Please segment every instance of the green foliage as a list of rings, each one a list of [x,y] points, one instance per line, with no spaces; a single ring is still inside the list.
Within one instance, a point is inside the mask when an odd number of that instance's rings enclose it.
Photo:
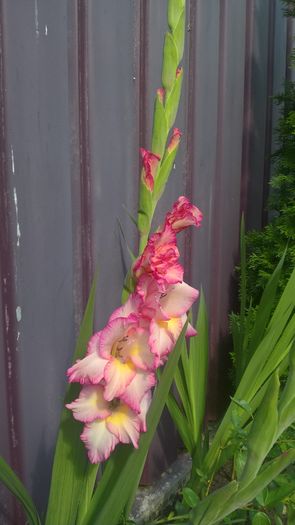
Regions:
[[[69,410],[63,408],[55,452],[52,474],[49,500],[46,517],[46,525],[72,525],[80,522],[81,517],[86,511],[91,497],[99,465],[93,465],[88,462],[83,445],[80,439],[81,427],[73,418]],[[81,325],[73,361],[84,357],[88,341],[93,333],[93,324],[95,300],[96,282],[96,277],[93,282],[84,316]],[[65,403],[69,403],[78,395],[79,385],[70,384],[67,389]]]
[[[10,467],[1,456],[0,458],[0,480],[7,488],[18,500],[22,505],[28,520],[29,525],[40,525],[40,519],[38,513],[32,500],[26,489],[20,480]]]
[[[290,17],[295,17],[295,0],[281,0],[284,7],[284,12],[285,16]]]
[[[199,336],[191,341],[190,352],[184,346],[175,379],[177,394],[169,397],[167,405],[186,447],[192,458],[192,471],[189,483],[182,493],[182,501],[178,502],[174,512],[165,523],[178,522],[191,507],[189,525],[210,525],[216,523],[281,523],[283,509],[287,508],[291,516],[294,507],[293,500],[295,488],[293,469],[290,465],[295,461],[294,433],[289,434],[295,419],[295,313],[295,269],[292,274],[275,308],[274,304],[280,272],[284,258],[282,258],[264,290],[255,318],[251,342],[253,348],[243,371],[236,392],[209,445],[205,435],[204,406],[205,399],[201,396],[200,405],[192,405],[199,394],[195,385],[194,395],[191,391],[191,378],[194,377],[204,395],[206,388],[208,349],[208,329],[203,298],[199,308],[198,321]],[[224,469],[231,468],[220,488],[216,487],[216,481]],[[198,415],[198,423],[195,428],[193,424],[195,409]],[[281,377],[285,374],[288,369],[287,381],[283,380],[280,388]],[[201,335],[202,339],[198,347],[193,346]],[[242,334],[245,338],[245,325]],[[244,319],[248,318],[245,310]]]
[[[286,86],[285,93],[274,98],[281,109],[281,116],[277,130],[278,151],[273,155],[274,173],[270,183],[271,190],[269,201],[269,207],[270,223],[261,231],[249,232],[246,237],[247,251],[247,270],[248,302],[252,297],[252,305],[256,306],[267,281],[283,254],[287,243],[288,248],[279,286],[279,292],[283,289],[295,265],[295,83],[289,82]]]

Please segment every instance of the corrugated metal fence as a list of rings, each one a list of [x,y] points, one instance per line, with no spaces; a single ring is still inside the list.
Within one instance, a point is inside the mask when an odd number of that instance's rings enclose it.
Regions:
[[[1,280],[0,379],[1,453],[21,475],[42,510],[45,506],[55,439],[65,386],[65,371],[71,361],[74,343],[94,268],[98,265],[97,328],[103,326],[112,310],[119,302],[122,281],[129,262],[118,224],[119,218],[131,248],[136,249],[137,238],[135,228],[122,207],[136,213],[139,175],[139,146],[149,147],[154,92],[160,84],[161,53],[166,22],[166,0],[0,0],[1,208]],[[263,221],[275,114],[270,96],[280,90],[285,77],[289,75],[285,54],[290,47],[292,28],[283,17],[279,0],[188,0],[187,38],[184,62],[185,82],[177,124],[184,132],[180,151],[168,190],[158,212],[158,220],[179,194],[185,194],[203,210],[205,219],[202,230],[187,232],[183,240],[186,280],[198,288],[203,285],[210,311],[211,348],[210,411],[216,413],[223,383],[225,356],[228,351],[224,344],[227,331],[227,315],[232,295],[233,269],[238,257],[239,211],[246,210],[248,227],[260,227]],[[9,518],[7,493],[3,489],[2,523],[22,523],[15,517]],[[165,433],[160,431],[154,457],[158,463],[165,456]],[[153,472],[152,457],[148,465]]]

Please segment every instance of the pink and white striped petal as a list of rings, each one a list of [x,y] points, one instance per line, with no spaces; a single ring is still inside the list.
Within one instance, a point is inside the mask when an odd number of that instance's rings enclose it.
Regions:
[[[120,399],[134,411],[140,414],[141,410],[141,403],[143,398],[147,391],[149,391],[156,384],[156,380],[155,375],[151,373],[141,372],[138,371],[134,378],[120,397]]]
[[[104,419],[112,414],[108,404],[105,400],[103,394],[103,387],[95,385],[87,385],[82,388],[79,396],[76,400],[71,403],[66,405],[68,409],[72,410],[73,416],[76,420],[81,421],[86,423],[90,423],[96,419]]]
[[[164,312],[169,318],[174,318],[179,317],[186,313],[190,308],[194,302],[198,297],[199,293],[196,289],[190,286],[184,282],[180,282],[182,283],[177,283],[168,287],[165,293],[160,296],[159,303],[161,308]]]
[[[106,423],[107,428],[120,442],[124,443],[128,443],[132,442],[135,448],[138,448],[138,444],[140,429],[140,421],[138,417],[130,408],[125,405],[119,405],[118,409],[115,409],[111,416],[107,418]]]
[[[106,460],[119,442],[119,440],[108,428],[106,424],[106,420],[97,420],[85,425],[83,432],[80,436],[86,447],[88,451],[88,456],[91,463],[98,463]]]
[[[104,378],[106,383],[104,391],[104,396],[105,400],[110,401],[114,399],[115,397],[119,397],[125,390],[135,376],[136,374],[136,369],[132,362],[128,360],[125,364],[118,359],[112,358],[108,363],[105,368],[104,374]]]
[[[98,384],[103,379],[104,375],[104,370],[106,365],[108,361],[99,356],[96,352],[91,353],[81,360],[79,360],[71,367],[67,371],[67,376],[70,383],[74,382],[78,382],[82,384]]]

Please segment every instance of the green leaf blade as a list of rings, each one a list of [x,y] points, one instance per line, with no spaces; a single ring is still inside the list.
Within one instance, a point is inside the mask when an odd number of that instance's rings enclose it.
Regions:
[[[94,476],[92,467],[89,468],[89,462],[83,445],[80,439],[81,430],[83,425],[74,420],[70,411],[64,407],[61,418],[61,423],[57,441],[52,472],[51,486],[45,524],[48,525],[72,525],[76,523],[79,506],[87,507],[87,503],[84,499],[90,493],[87,489],[89,481],[88,475],[92,480]],[[74,361],[84,356],[87,343],[93,332],[93,323],[96,285],[96,277],[94,278],[88,302],[82,322],[74,356]],[[78,396],[80,385],[72,384],[68,387],[65,399],[65,403],[69,403]],[[98,467],[94,466],[96,472]]]
[[[37,511],[32,499],[24,486],[20,480],[11,468],[5,461],[1,456],[0,459],[0,480],[7,488],[18,500],[22,504],[30,525],[41,525],[40,519]]]

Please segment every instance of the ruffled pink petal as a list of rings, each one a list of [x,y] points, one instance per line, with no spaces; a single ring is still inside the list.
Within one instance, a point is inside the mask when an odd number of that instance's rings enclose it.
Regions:
[[[151,370],[155,368],[154,361],[154,356],[150,350],[149,341],[149,334],[147,330],[142,330],[138,329],[134,337],[130,339],[130,343],[126,347],[126,351],[125,355],[132,361],[136,368],[143,370]]]
[[[185,337],[192,337],[197,335],[197,332],[193,326],[189,323],[188,322],[187,330],[185,335],[187,336]],[[185,319],[184,324],[186,321]]]
[[[96,333],[90,338],[90,339],[87,346],[87,354],[97,353],[97,355],[99,351],[99,347],[100,341],[101,331],[100,331]]]
[[[95,351],[81,360],[78,360],[73,366],[68,369],[67,374],[68,380],[71,384],[71,382],[79,382],[82,384],[97,384],[103,379],[104,375],[104,370],[106,365],[108,361],[99,356]]]
[[[180,196],[174,204],[172,210],[166,214],[165,224],[169,224],[176,233],[192,225],[193,226],[200,227],[202,221],[203,215],[201,211],[195,206],[184,196]]]
[[[170,319],[169,321],[162,321],[152,320],[150,327],[150,334],[149,343],[151,346],[151,351],[160,358],[165,355],[171,352],[182,329],[183,323],[181,318],[174,319]]]
[[[119,344],[121,347],[124,343],[123,340],[129,327],[136,324],[132,315],[126,318],[124,317],[119,317],[111,320],[101,332],[99,352],[100,356],[106,359],[110,359],[112,356],[112,351],[116,350],[113,346]]]
[[[132,314],[133,314],[137,315],[138,313],[139,308],[141,305],[143,301],[141,296],[136,293],[132,293],[129,297],[127,301],[121,306],[114,311],[110,317],[109,322],[120,317],[123,318],[128,317]]]
[[[103,419],[107,417],[111,414],[108,404],[105,400],[103,396],[103,387],[95,385],[87,385],[82,388],[78,399],[65,406],[69,409],[73,411],[73,416],[76,420],[84,422],[89,423],[97,419]]]
[[[125,390],[135,376],[136,372],[136,369],[131,361],[124,363],[117,359],[114,358],[110,361],[109,361],[105,368],[104,374],[104,378],[106,383],[104,391],[104,396],[105,400],[110,401],[114,399],[115,397],[119,397]]]
[[[177,263],[172,266],[167,268],[164,279],[167,284],[173,284],[182,282],[183,278],[184,272],[182,265],[179,263]]]
[[[134,378],[120,397],[120,399],[130,407],[134,412],[141,413],[141,402],[143,398],[147,391],[151,389],[156,383],[156,379],[154,374],[142,372],[138,372]]]
[[[120,442],[124,443],[128,443],[132,442],[135,448],[138,448],[138,443],[141,423],[138,417],[130,408],[125,405],[120,405],[113,413],[106,421],[106,425],[108,429]]]
[[[119,442],[119,440],[113,433],[109,431],[106,424],[106,420],[97,420],[93,422],[85,425],[83,432],[81,435],[81,439],[85,444],[88,451],[88,456],[91,463],[98,463],[106,460]]]
[[[168,287],[166,293],[163,293],[160,297],[159,302],[162,309],[168,317],[173,318],[181,316],[189,310],[193,303],[198,297],[199,293],[196,289],[190,286],[184,282],[180,282],[182,283],[177,283]]]

